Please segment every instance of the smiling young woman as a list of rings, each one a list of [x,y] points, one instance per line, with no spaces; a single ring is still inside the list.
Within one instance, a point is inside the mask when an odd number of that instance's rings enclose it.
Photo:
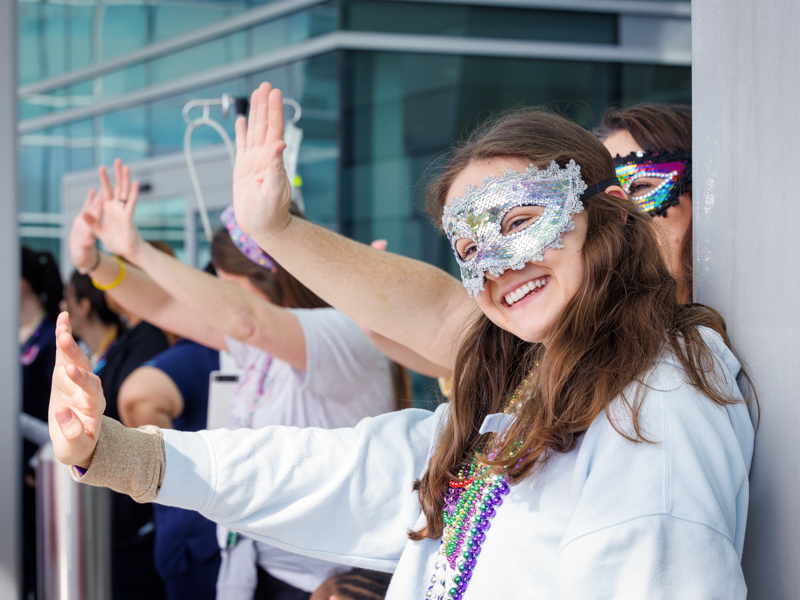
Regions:
[[[281,159],[283,118],[280,92],[265,84],[253,95],[249,129],[238,121],[234,203],[241,228],[319,295],[368,326],[434,359],[456,356],[451,401],[434,412],[409,410],[362,421],[356,428],[322,431],[274,427],[234,434],[222,431],[197,433],[129,431],[97,412],[103,401],[62,317],[59,326],[59,357],[51,406],[51,435],[60,461],[89,469],[73,475],[82,482],[124,489],[140,499],[191,508],[270,544],[359,567],[395,572],[386,598],[453,600],[487,598],[746,598],[740,561],[748,503],[748,473],[753,447],[753,426],[735,379],[742,369],[728,346],[721,321],[713,310],[678,303],[675,281],[661,257],[649,220],[616,184],[613,159],[593,135],[559,116],[536,110],[516,111],[488,124],[454,149],[432,189],[433,214],[441,220],[461,270],[463,289],[431,266],[367,249],[323,229],[287,216],[289,197]],[[424,324],[424,339],[435,337],[443,320],[447,334],[433,342],[421,342],[410,323]]]

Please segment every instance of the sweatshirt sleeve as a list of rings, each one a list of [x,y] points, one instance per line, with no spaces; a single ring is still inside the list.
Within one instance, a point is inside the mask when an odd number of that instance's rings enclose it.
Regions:
[[[256,539],[289,551],[325,560],[382,571],[393,571],[408,539],[408,531],[420,525],[421,508],[413,484],[424,474],[433,440],[446,405],[434,412],[412,409],[365,419],[357,427],[331,430],[312,428],[268,427],[257,430],[217,430],[190,434],[169,430],[163,432],[166,468],[157,503],[198,511],[210,519]]]

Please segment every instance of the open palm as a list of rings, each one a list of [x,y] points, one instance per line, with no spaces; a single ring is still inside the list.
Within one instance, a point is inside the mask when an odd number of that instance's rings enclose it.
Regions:
[[[99,213],[102,217],[97,219],[96,212],[83,216],[91,227],[93,232],[110,252],[131,260],[138,250],[142,241],[140,233],[133,220],[134,213],[139,193],[139,181],[131,182],[129,166],[123,165],[119,158],[114,163],[114,185],[112,186],[105,167],[101,165],[99,172],[101,187],[98,193],[99,199],[92,201],[100,204]]]
[[[105,407],[105,402],[99,378],[92,373],[90,361],[78,347],[72,336],[68,315],[65,311],[59,315],[56,330],[56,339],[57,351],[49,409],[49,429],[55,455],[63,464],[87,466],[90,462],[99,437],[102,417]]]
[[[286,146],[283,140],[284,124],[282,93],[279,89],[272,89],[269,83],[264,83],[252,93],[249,118],[239,117],[236,123],[236,142],[237,152],[233,183],[234,210],[237,222],[244,232],[257,239],[267,237],[285,227],[289,219],[288,210],[291,197],[291,188],[284,168],[282,154]]]

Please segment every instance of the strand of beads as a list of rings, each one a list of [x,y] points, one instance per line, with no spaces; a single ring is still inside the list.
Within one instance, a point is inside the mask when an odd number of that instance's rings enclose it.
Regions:
[[[487,474],[489,467],[483,465],[478,473],[480,447],[473,456],[467,469],[459,471],[457,479],[449,482],[443,509],[444,531],[431,582],[426,594],[426,600],[461,600],[467,588],[482,545],[491,526],[490,521],[496,514],[495,508],[503,503],[503,497],[510,492],[509,484],[503,476],[495,474]],[[518,409],[527,378],[516,390],[507,401],[504,413],[513,414]],[[512,457],[521,448],[522,442],[518,441],[511,446]],[[494,447],[493,435],[489,438],[488,447]],[[496,450],[487,456],[492,461],[496,455]]]
[[[425,598],[432,600],[461,600],[471,579],[473,570],[490,526],[490,521],[495,515],[495,507],[503,504],[503,496],[509,493],[510,488],[504,477],[494,474],[487,474],[488,467],[484,467],[475,475],[476,461],[474,457],[466,477],[450,482],[450,487],[445,502],[445,529],[435,572]]]

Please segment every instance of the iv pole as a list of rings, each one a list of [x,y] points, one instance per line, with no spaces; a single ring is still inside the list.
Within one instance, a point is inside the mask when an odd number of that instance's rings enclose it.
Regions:
[[[192,100],[185,105],[182,112],[184,120],[188,125],[184,137],[184,152],[190,177],[197,201],[204,233],[208,243],[212,238],[212,229],[202,191],[193,160],[191,142],[193,132],[198,128],[205,125],[214,129],[221,137],[226,147],[230,160],[232,173],[235,167],[235,149],[230,137],[220,123],[210,117],[210,107],[215,106],[221,106],[224,118],[228,116],[231,106],[235,105],[238,114],[242,115],[246,114],[249,103],[247,99],[238,99],[223,93],[221,98],[214,99]],[[289,123],[291,127],[299,132],[298,146],[302,136],[302,131],[294,127],[302,113],[300,105],[297,101],[287,98],[282,101],[294,108],[294,114]],[[192,108],[203,107],[202,116],[192,119],[189,114]],[[294,148],[294,161],[296,164],[296,155],[298,148]]]

